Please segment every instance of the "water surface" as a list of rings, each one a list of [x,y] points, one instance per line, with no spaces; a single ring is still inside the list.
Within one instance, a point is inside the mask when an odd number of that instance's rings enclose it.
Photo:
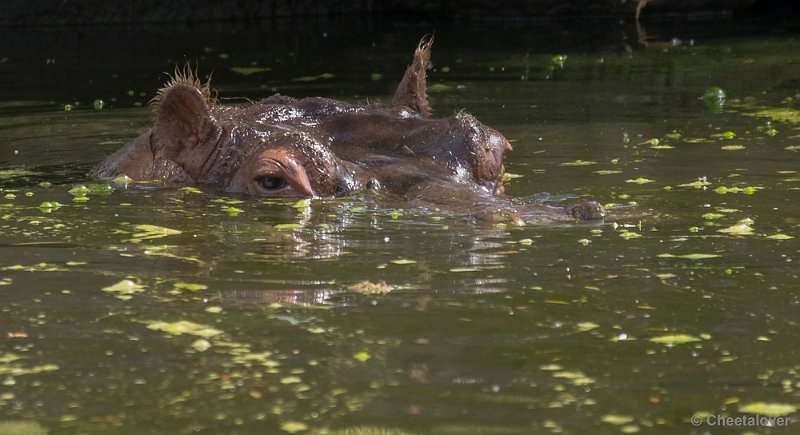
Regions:
[[[319,95],[359,102],[390,98],[419,38],[433,27],[425,24],[386,26],[319,22],[229,30],[226,26],[5,30],[0,54],[0,280],[2,344],[0,348],[0,433],[270,433],[274,432],[355,433],[793,433],[794,427],[723,428],[710,425],[704,416],[794,415],[800,385],[798,251],[800,184],[799,42],[794,35],[745,22],[749,37],[730,34],[733,23],[664,23],[648,28],[648,45],[638,42],[633,28],[602,23],[505,23],[438,26],[430,76],[432,106],[439,117],[465,109],[512,140],[514,151],[507,155],[507,193],[555,204],[593,198],[609,206],[609,218],[597,223],[537,224],[521,227],[488,224],[442,210],[399,207],[368,195],[296,202],[226,195],[206,187],[185,190],[113,185],[92,186],[83,174],[103,157],[150,126],[148,103],[175,64],[190,60],[212,76],[220,101],[236,104],[278,93],[296,96]],[[711,111],[701,97],[711,87],[721,87],[728,96],[721,110]],[[266,68],[249,76],[234,72],[235,67]]]

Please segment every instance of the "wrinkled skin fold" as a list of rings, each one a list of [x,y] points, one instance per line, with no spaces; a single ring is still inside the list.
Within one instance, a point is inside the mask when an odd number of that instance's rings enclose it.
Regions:
[[[276,95],[247,106],[222,106],[212,100],[209,83],[200,83],[192,69],[177,70],[170,82],[160,89],[152,104],[155,119],[153,128],[125,145],[92,170],[91,177],[105,179],[125,175],[135,180],[159,180],[178,183],[198,183],[212,185],[226,191],[273,197],[326,197],[371,189],[413,205],[441,207],[487,220],[523,224],[526,216],[541,216],[551,219],[594,220],[604,218],[605,212],[597,202],[589,201],[564,208],[522,203],[504,195],[503,176],[503,154],[512,148],[504,136],[463,111],[447,118],[432,118],[426,90],[426,70],[433,38],[422,38],[391,102],[359,105],[319,97],[299,99]]]

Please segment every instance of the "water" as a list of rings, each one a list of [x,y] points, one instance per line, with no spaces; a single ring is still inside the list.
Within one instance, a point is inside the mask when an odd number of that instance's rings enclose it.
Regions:
[[[355,101],[389,98],[427,25],[313,23],[231,29],[224,26],[5,30],[0,55],[0,279],[2,343],[0,350],[0,433],[270,433],[274,432],[351,433],[793,433],[796,427],[719,427],[705,416],[794,415],[798,402],[798,248],[800,186],[797,60],[800,44],[794,35],[754,22],[724,22],[669,22],[650,24],[648,48],[637,42],[633,28],[605,23],[488,23],[437,27],[430,82],[448,86],[430,95],[437,116],[465,109],[512,140],[515,151],[507,155],[508,194],[554,202],[594,198],[610,206],[605,222],[511,227],[491,225],[441,210],[399,208],[368,195],[297,203],[230,196],[203,187],[198,191],[114,186],[110,195],[91,193],[80,203],[69,193],[93,164],[150,125],[147,103],[175,64],[187,58],[212,75],[221,100],[234,103],[278,93],[296,96],[319,95]],[[721,113],[711,113],[701,97],[713,85],[724,89],[728,97]],[[251,65],[271,69],[245,77],[230,70]],[[327,73],[335,77],[302,82],[291,79]],[[657,44],[675,37],[684,42],[674,48]],[[39,207],[44,201],[64,204],[59,208]],[[749,37],[727,33],[738,26]]]

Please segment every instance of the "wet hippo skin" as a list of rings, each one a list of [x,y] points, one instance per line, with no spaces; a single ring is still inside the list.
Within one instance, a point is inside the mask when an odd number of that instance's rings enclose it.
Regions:
[[[426,70],[433,38],[423,38],[392,99],[388,103],[354,104],[318,97],[299,99],[276,95],[246,106],[221,106],[211,98],[210,83],[201,83],[190,67],[176,71],[172,80],[159,90],[152,103],[155,119],[153,128],[125,145],[92,170],[91,176],[104,180],[124,175],[136,180],[159,180],[179,183],[212,185],[226,191],[273,197],[326,197],[370,189],[412,206],[436,206],[488,220],[522,224],[532,216],[554,219],[596,220],[606,216],[600,203],[589,201],[563,208],[523,202],[505,195],[503,183],[503,154],[512,148],[505,136],[463,111],[447,118],[432,118],[426,90]]]

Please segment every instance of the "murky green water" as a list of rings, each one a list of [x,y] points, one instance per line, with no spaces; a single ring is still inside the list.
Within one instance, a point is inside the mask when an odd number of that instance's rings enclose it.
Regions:
[[[440,116],[464,108],[511,139],[516,150],[507,156],[508,194],[556,202],[592,197],[608,205],[611,214],[603,223],[496,227],[441,210],[403,209],[368,196],[298,202],[227,196],[201,186],[199,191],[112,186],[107,192],[70,193],[94,163],[149,125],[148,102],[173,65],[188,56],[213,76],[220,98],[233,103],[278,92],[295,96],[320,95],[360,102],[390,96],[419,37],[432,26],[348,27],[319,22],[301,30],[176,28],[6,31],[0,53],[0,334],[0,433],[260,433],[308,431],[314,433],[794,433],[797,427],[719,427],[704,416],[795,416],[800,400],[798,245],[800,229],[800,90],[799,39],[790,35],[735,37],[692,23],[665,24],[647,32],[654,39],[682,38],[683,46],[642,48],[624,30],[602,24],[568,27],[515,24],[437,28],[431,76],[433,107]],[[702,100],[703,92],[716,85],[728,94],[722,112],[712,114]],[[270,68],[245,77],[231,67]],[[323,74],[335,75],[310,81],[291,80]]]

